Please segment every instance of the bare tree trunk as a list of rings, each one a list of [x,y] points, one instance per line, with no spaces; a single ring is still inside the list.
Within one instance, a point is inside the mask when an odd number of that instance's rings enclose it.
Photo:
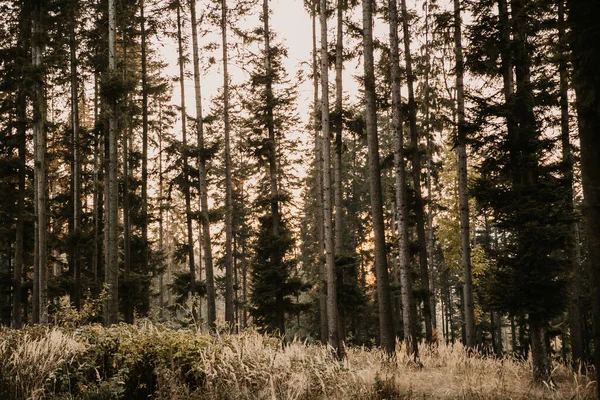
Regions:
[[[71,5],[71,18],[69,29],[70,62],[71,96],[71,117],[72,139],[73,163],[72,191],[73,211],[73,232],[76,238],[72,248],[71,260],[73,265],[74,278],[73,295],[73,300],[75,307],[79,310],[81,306],[81,261],[79,253],[79,248],[81,215],[81,163],[80,154],[79,131],[78,77],[77,68],[77,45],[75,28],[77,11],[77,0],[72,0]]]
[[[33,293],[39,303],[39,311],[38,322],[42,324],[48,324],[47,289],[48,272],[47,263],[47,190],[46,151],[46,107],[44,94],[43,61],[43,44],[42,5],[36,4],[33,11],[32,28],[32,64],[35,71],[39,73],[34,83],[33,106],[33,132],[35,140],[35,153],[34,176],[36,190],[37,234],[37,244],[36,248],[38,265],[37,293]]]
[[[342,155],[343,147],[342,143],[343,123],[343,16],[345,0],[337,0],[337,17],[336,48],[335,69],[336,73],[335,82],[336,88],[335,117],[333,126],[335,130],[334,182],[334,207],[335,211],[334,216],[334,257],[340,257],[343,253],[344,242],[342,172]],[[346,325],[344,309],[338,305],[338,337],[343,341],[346,335]],[[336,267],[337,273],[337,280],[344,281],[344,273],[341,267],[338,271]]]
[[[566,246],[570,265],[570,297],[568,311],[572,360],[575,364],[583,358],[583,340],[580,301],[580,276],[579,271],[580,261],[577,237],[577,222],[574,217],[575,213],[573,201],[573,166],[574,162],[570,140],[569,115],[568,92],[569,87],[568,76],[568,46],[566,42],[564,0],[558,0],[558,23],[560,52],[559,57],[561,128],[563,175],[566,187],[565,199],[568,211],[572,214],[574,220],[570,223]]]
[[[128,115],[124,123],[125,126],[122,132],[122,144],[123,158],[122,162],[123,186],[123,198],[122,202],[123,214],[123,241],[124,269],[125,279],[131,279],[131,229],[130,206],[130,196],[129,185],[130,181],[129,160],[129,139],[131,136],[131,120]],[[133,299],[130,295],[124,299],[123,309],[124,319],[126,323],[133,323],[134,318]],[[123,51],[123,81],[127,81],[127,39],[123,31],[123,41],[122,45]],[[126,97],[125,109],[129,109],[129,96]]]
[[[327,34],[327,0],[321,0],[320,5],[321,49],[321,109],[323,140],[323,181],[324,203],[324,227],[327,281],[327,307],[328,329],[328,344],[339,358],[344,357],[344,349],[339,337],[336,274],[334,247],[334,235],[332,223],[333,216],[332,209],[331,155],[330,128],[329,91],[328,39]]]
[[[342,188],[342,155],[343,107],[343,14],[344,0],[337,0],[337,23],[335,69],[336,73],[335,82],[336,91],[335,112],[335,120],[333,126],[335,129],[335,146],[334,169],[334,205],[335,209],[334,220],[335,241],[334,244],[334,255],[339,256],[342,252],[344,240],[343,229]]]
[[[323,177],[322,138],[320,134],[317,108],[319,104],[318,94],[319,84],[319,73],[317,57],[316,30],[317,2],[320,0],[313,0],[312,5],[312,37],[313,51],[312,55],[313,69],[313,107],[314,119],[313,124],[315,145],[314,143],[315,165],[315,197],[316,201],[315,220],[317,236],[318,255],[317,259],[319,278],[320,331],[320,338],[323,344],[328,343],[327,291],[327,284],[325,266],[323,259],[325,248],[324,240]]]
[[[163,165],[163,158],[162,153],[163,149],[162,138],[162,132],[159,132],[158,138],[159,150],[159,167],[158,171],[159,175],[159,196],[158,200],[159,220],[158,218],[159,226],[159,253],[162,261],[165,255],[164,240],[164,232],[163,219],[164,215],[163,208],[164,188]],[[164,313],[163,309],[165,304],[164,299],[164,272],[162,269],[164,262],[161,261],[161,269],[159,273],[159,315],[161,319],[164,317]]]
[[[99,276],[99,267],[102,263],[101,256],[101,246],[100,235],[103,217],[101,204],[103,197],[102,189],[100,184],[103,165],[102,154],[103,156],[103,146],[99,143],[101,142],[97,128],[99,124],[99,105],[98,99],[99,95],[98,84],[98,73],[94,72],[94,141],[93,178],[94,182],[93,187],[93,215],[94,221],[93,236],[92,265],[92,271],[94,275],[94,280],[97,281]]]
[[[461,256],[463,271],[463,299],[464,306],[466,347],[473,348],[476,344],[475,320],[472,281],[471,256],[470,238],[469,209],[467,187],[467,162],[464,94],[464,66],[462,46],[462,36],[461,32],[462,22],[460,4],[460,0],[454,0],[454,33],[456,64],[455,69],[456,73],[457,111],[458,122],[457,127],[458,137],[456,149],[458,156],[458,187],[461,239]]]
[[[227,24],[227,0],[221,0],[222,6],[221,24],[222,36],[223,72],[224,77],[223,90],[224,105],[223,105],[225,153],[225,254],[226,277],[225,298],[225,320],[233,329],[234,319],[233,266],[232,241],[232,221],[233,217],[232,194],[231,167],[230,132],[229,109],[229,86],[228,63]]]
[[[429,285],[430,285],[430,305],[433,327],[437,328],[436,298],[435,293],[435,250],[435,241],[433,223],[433,207],[432,170],[433,145],[432,136],[432,129],[430,117],[430,79],[431,65],[430,60],[431,56],[430,51],[430,41],[429,37],[430,27],[430,2],[427,0],[425,5],[426,9],[425,24],[426,22],[426,62],[424,88],[425,128],[427,152],[426,168],[427,174],[426,182],[428,197],[427,222],[427,245],[428,265],[431,273]]]
[[[23,3],[20,17],[19,44],[19,56],[23,63],[21,67],[21,76],[23,80],[18,88],[16,105],[18,118],[17,132],[18,136],[18,155],[19,163],[18,184],[17,215],[15,249],[15,257],[13,275],[13,298],[11,327],[18,330],[22,325],[22,287],[24,263],[25,219],[26,165],[27,139],[27,105],[26,90],[24,82],[27,54],[27,50],[29,46],[30,28],[28,17],[28,8]]]
[[[107,304],[105,312],[105,321],[108,326],[118,322],[118,277],[119,273],[118,260],[118,177],[117,173],[118,161],[117,122],[117,108],[115,99],[107,99],[109,115],[108,150],[108,185],[106,191],[106,210],[107,214],[105,230],[107,231],[105,238],[106,242],[105,246],[106,250],[105,282],[109,285]],[[116,17],[115,0],[108,0],[108,21],[109,25],[108,44],[109,62],[108,75],[116,75],[116,50],[115,45]]]
[[[413,287],[410,263],[410,253],[408,235],[408,216],[405,163],[403,152],[404,142],[402,117],[400,70],[397,0],[389,0],[390,51],[391,59],[390,71],[392,84],[392,120],[394,131],[394,155],[397,211],[398,219],[399,245],[399,256],[402,306],[402,316],[407,353],[416,359],[418,355],[418,343],[416,319],[416,306],[413,295]]]
[[[149,271],[149,248],[150,244],[148,238],[148,166],[148,133],[149,129],[148,112],[148,85],[147,62],[147,35],[145,21],[145,0],[140,0],[140,25],[141,47],[141,74],[142,96],[142,179],[141,186],[142,208],[141,212],[142,216],[141,226],[142,234],[143,253],[141,270],[144,275],[147,275]]]
[[[199,186],[201,213],[202,235],[202,240],[204,259],[204,265],[206,276],[207,302],[207,320],[209,328],[214,328],[216,319],[216,301],[214,281],[213,261],[208,202],[208,196],[206,176],[206,151],[205,146],[201,91],[200,71],[199,64],[199,51],[197,26],[195,0],[190,0],[193,49],[194,79],[196,110],[199,168]]]
[[[410,132],[412,152],[413,176],[413,182],[415,193],[415,213],[417,229],[417,234],[419,246],[419,255],[421,286],[421,290],[423,299],[423,313],[425,322],[426,342],[432,342],[432,322],[430,304],[429,277],[427,254],[427,243],[425,231],[425,225],[424,208],[421,190],[421,165],[419,147],[419,135],[417,125],[417,107],[414,94],[414,78],[410,45],[410,36],[408,22],[408,14],[406,6],[406,0],[401,0],[405,55],[406,61],[406,71],[408,87],[408,104]]]
[[[391,300],[388,274],[383,212],[383,201],[381,181],[377,125],[373,44],[372,20],[373,16],[371,0],[363,0],[363,27],[364,69],[367,143],[368,145],[369,183],[374,236],[374,258],[376,274],[379,315],[380,345],[390,356],[395,351],[395,339],[393,330]]]
[[[188,172],[187,124],[187,117],[185,101],[185,61],[183,53],[182,22],[181,10],[182,6],[179,2],[177,8],[177,28],[179,67],[180,95],[181,115],[182,137],[182,149],[184,182],[183,192],[184,190],[187,234],[187,247],[190,276],[190,295],[193,296],[196,294],[196,275],[194,255],[193,234],[193,224],[191,212],[191,205],[190,186]],[[196,307],[193,305],[192,314],[196,317]]]

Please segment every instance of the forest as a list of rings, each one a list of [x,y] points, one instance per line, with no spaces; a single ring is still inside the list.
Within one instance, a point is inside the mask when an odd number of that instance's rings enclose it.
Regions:
[[[0,398],[13,399],[591,399],[600,398],[600,149],[600,0],[0,0],[0,251]]]

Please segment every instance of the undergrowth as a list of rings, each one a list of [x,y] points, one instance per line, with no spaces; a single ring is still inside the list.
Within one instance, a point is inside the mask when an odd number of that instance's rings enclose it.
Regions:
[[[554,363],[553,376],[556,388],[530,384],[531,366],[529,362],[510,358],[497,359],[478,354],[469,355],[461,345],[422,348],[418,366],[406,355],[400,345],[395,357],[390,358],[379,350],[362,348],[349,348],[344,362],[335,361],[326,347],[297,341],[284,344],[278,339],[249,331],[236,335],[202,333],[192,328],[176,330],[164,325],[143,322],[136,325],[120,325],[108,328],[97,325],[89,325],[54,328],[31,327],[21,330],[0,329],[0,398],[13,399],[216,399],[538,399],[593,399],[595,382],[590,380],[591,371],[576,370],[558,363]]]

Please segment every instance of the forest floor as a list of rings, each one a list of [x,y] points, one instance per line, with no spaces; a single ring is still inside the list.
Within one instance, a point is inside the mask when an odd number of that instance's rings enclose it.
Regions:
[[[552,363],[555,388],[531,385],[531,363],[510,358],[498,359],[477,354],[469,355],[461,345],[422,348],[418,367],[400,349],[392,361],[380,351],[361,348],[347,348],[347,358],[342,362],[335,361],[326,347],[297,341],[282,346],[281,340],[248,331],[237,335],[200,333],[192,329],[176,329],[144,321],[134,326],[124,324],[108,328],[98,325],[64,328],[32,327],[20,330],[0,329],[0,398],[13,399],[27,398],[88,399],[309,399],[594,399],[595,382],[589,379],[590,371],[575,370],[556,362]]]

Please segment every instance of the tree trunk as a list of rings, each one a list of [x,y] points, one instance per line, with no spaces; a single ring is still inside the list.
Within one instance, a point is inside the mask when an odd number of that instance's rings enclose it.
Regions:
[[[589,262],[592,276],[593,298],[593,316],[596,377],[600,382],[600,94],[600,75],[597,62],[600,58],[600,36],[598,32],[598,22],[597,17],[600,13],[600,4],[596,2],[587,2],[579,0],[569,0],[569,19],[571,30],[571,46],[573,53],[574,76],[573,83],[577,97],[577,105],[581,158],[582,179],[584,198],[584,207],[586,219]],[[600,385],[597,385],[597,395],[600,399]]]
[[[429,285],[430,285],[430,305],[433,327],[437,329],[437,321],[435,287],[435,261],[435,242],[433,222],[433,194],[432,183],[433,179],[432,164],[433,151],[432,128],[430,118],[430,79],[431,65],[430,60],[431,56],[429,35],[430,29],[430,2],[426,0],[426,14],[425,18],[426,30],[425,47],[426,45],[426,61],[424,87],[424,102],[425,114],[424,118],[427,150],[426,155],[426,167],[427,175],[426,182],[428,197],[427,222],[426,229],[428,264],[431,273]]]
[[[77,0],[72,0],[71,9],[71,20],[69,24],[70,69],[71,91],[71,118],[73,159],[72,182],[73,220],[73,232],[75,239],[72,249],[71,259],[74,274],[73,301],[77,311],[81,306],[81,263],[79,252],[81,213],[81,165],[79,135],[79,115],[78,92],[77,55],[77,45],[75,28],[77,11]]]
[[[456,64],[455,68],[456,74],[456,81],[457,115],[458,119],[457,132],[458,176],[458,187],[460,218],[461,244],[461,256],[463,271],[463,288],[466,347],[473,348],[476,344],[475,320],[472,281],[471,255],[470,238],[469,213],[469,200],[467,190],[467,161],[464,93],[464,69],[461,28],[462,24],[460,1],[454,0],[454,23],[455,29],[454,33]]]
[[[321,110],[323,137],[323,180],[324,202],[324,227],[327,281],[327,307],[328,329],[328,343],[340,359],[344,356],[343,345],[339,337],[336,274],[334,254],[334,234],[332,224],[332,197],[331,164],[330,123],[329,98],[329,77],[327,23],[327,0],[321,0],[320,5],[321,49]]]
[[[23,3],[20,17],[19,42],[20,60],[22,61],[21,72],[22,81],[18,88],[16,105],[17,109],[18,123],[17,127],[18,143],[18,155],[19,163],[18,184],[17,215],[15,249],[15,257],[13,275],[13,293],[12,316],[11,327],[18,330],[22,325],[22,287],[24,264],[25,221],[26,217],[25,212],[26,174],[27,134],[27,105],[26,88],[24,83],[25,75],[25,68],[27,64],[27,50],[29,46],[30,30],[30,26],[28,18],[29,9]]]
[[[325,249],[324,238],[324,221],[323,198],[323,175],[322,138],[319,131],[319,124],[317,108],[319,104],[318,94],[319,82],[319,74],[317,56],[316,31],[317,0],[313,0],[312,7],[312,36],[313,52],[312,56],[313,68],[313,107],[314,119],[313,124],[315,145],[314,143],[315,165],[315,196],[316,202],[315,221],[317,237],[318,255],[317,259],[319,279],[320,332],[320,339],[323,344],[328,342],[327,292],[327,284],[325,266],[323,259]]]
[[[404,140],[401,95],[398,26],[397,0],[389,0],[390,53],[391,57],[390,71],[392,84],[392,120],[394,131],[394,155],[397,211],[398,219],[399,245],[399,256],[402,306],[402,318],[407,351],[408,355],[413,355],[416,360],[418,356],[418,342],[416,318],[416,306],[413,295],[413,287],[410,262],[410,251],[408,235],[408,216],[405,163],[403,152]]]
[[[225,154],[225,265],[226,269],[225,306],[225,319],[232,329],[234,322],[233,277],[232,231],[232,220],[233,216],[232,195],[231,160],[230,139],[229,104],[229,86],[228,63],[227,24],[227,0],[221,0],[222,6],[221,24],[222,36],[223,72],[224,77],[223,90],[224,105],[223,106]]]
[[[583,339],[581,319],[580,296],[579,286],[580,282],[579,265],[580,267],[579,246],[577,239],[577,222],[575,218],[573,184],[573,167],[574,163],[570,139],[568,91],[569,87],[568,78],[568,46],[566,42],[564,0],[558,0],[559,59],[560,98],[561,120],[561,133],[563,176],[565,183],[566,191],[565,196],[566,208],[574,220],[570,224],[567,239],[566,248],[570,265],[570,296],[568,310],[568,314],[572,360],[575,366],[583,358]]]
[[[106,189],[106,213],[107,213],[105,230],[107,231],[105,237],[106,242],[105,275],[105,282],[109,286],[107,304],[105,312],[105,321],[108,326],[118,322],[118,277],[119,273],[118,258],[118,176],[117,172],[118,162],[117,119],[118,119],[115,99],[107,99],[109,115],[108,150],[108,185]],[[109,26],[108,41],[109,66],[108,71],[109,76],[114,76],[116,72],[116,49],[115,45],[116,23],[116,17],[115,0],[108,0],[108,22]]]
[[[550,382],[550,360],[548,352],[548,347],[546,342],[547,332],[546,322],[534,316],[530,316],[529,320],[531,335],[531,349],[533,368],[533,378],[534,382]]]
[[[337,7],[336,51],[335,66],[336,75],[335,80],[336,94],[334,119],[335,139],[334,172],[334,230],[335,234],[334,249],[334,258],[343,255],[344,238],[343,213],[342,168],[342,155],[343,147],[342,143],[343,121],[343,14],[344,0],[337,0]],[[345,315],[343,307],[338,305],[338,337],[342,342],[345,337]],[[343,265],[339,268],[336,267],[337,279],[343,283],[344,277]]]
[[[388,274],[383,212],[383,201],[380,168],[378,135],[377,130],[377,114],[376,105],[372,23],[373,13],[371,0],[363,0],[363,35],[364,57],[364,70],[366,114],[366,126],[368,150],[368,173],[374,236],[374,258],[377,282],[377,290],[379,314],[380,344],[387,354],[393,354],[395,349],[395,341],[391,311],[391,299]]]
[[[104,148],[101,142],[97,127],[100,123],[99,118],[99,104],[98,73],[94,72],[94,135],[93,182],[93,216],[94,220],[93,235],[92,264],[92,270],[95,282],[98,282],[99,273],[99,269],[102,264],[102,255],[100,235],[102,228],[103,215],[102,212],[102,206],[103,192],[100,183],[103,179],[102,177],[103,161],[102,156],[104,152]]]
[[[185,61],[183,53],[182,22],[181,10],[182,6],[180,2],[177,6],[177,28],[179,67],[180,95],[181,116],[182,138],[183,176],[184,180],[183,189],[185,200],[185,209],[187,233],[187,248],[190,277],[190,295],[195,297],[196,291],[196,275],[194,255],[193,234],[193,222],[191,212],[191,202],[188,163],[187,132],[187,117],[185,101]],[[196,307],[193,305],[192,313],[195,318],[196,315]]]
[[[36,193],[37,231],[37,243],[36,247],[37,257],[37,281],[33,288],[38,290],[34,295],[38,303],[39,309],[38,322],[42,324],[48,324],[47,287],[48,274],[47,261],[47,197],[46,154],[46,107],[44,93],[43,37],[44,33],[42,23],[43,17],[42,5],[36,4],[33,11],[32,22],[32,67],[38,74],[34,82],[33,95],[33,125],[35,162],[34,167],[34,177]]]
[[[131,229],[130,206],[130,193],[129,188],[130,178],[129,163],[130,165],[129,154],[129,139],[131,136],[131,119],[128,115],[124,122],[125,128],[122,135],[122,144],[123,158],[122,162],[123,196],[122,204],[123,212],[123,250],[124,260],[123,258],[125,279],[131,279]],[[123,307],[124,321],[127,323],[133,323],[134,317],[133,296],[124,296]],[[122,45],[123,51],[123,81],[127,82],[127,39],[123,31],[123,41]],[[128,109],[130,99],[128,95],[123,106]]]
[[[412,171],[415,194],[415,216],[417,228],[417,234],[419,246],[419,259],[420,267],[421,289],[423,300],[423,312],[425,323],[426,341],[432,343],[432,321],[430,303],[429,278],[427,254],[427,243],[425,231],[425,225],[424,208],[421,190],[421,165],[419,147],[419,136],[417,124],[417,107],[414,94],[414,79],[410,46],[410,36],[408,22],[408,13],[406,5],[406,0],[401,0],[402,10],[402,21],[404,37],[404,44],[406,63],[406,71],[408,87],[408,102],[409,120],[412,154],[413,171]]]
[[[162,153],[163,149],[162,140],[162,132],[159,132],[158,137],[159,151],[158,155],[159,161],[158,169],[159,179],[158,207],[159,213],[159,220],[158,218],[159,226],[159,251],[160,259],[163,260],[165,252],[164,245],[163,207],[164,185]],[[164,316],[164,274],[162,267],[164,263],[161,261],[159,276],[159,315],[162,320]]]
[[[142,175],[141,190],[142,204],[141,217],[142,243],[143,247],[142,254],[142,263],[141,270],[142,274],[147,275],[149,271],[149,252],[148,225],[149,221],[148,214],[148,133],[149,129],[148,112],[148,85],[147,62],[147,37],[144,12],[145,0],[140,0],[140,26],[141,48],[141,74],[142,96]]]
[[[201,212],[202,236],[202,240],[204,260],[204,265],[206,277],[207,305],[207,320],[209,328],[214,328],[216,319],[216,299],[214,281],[213,263],[208,201],[208,196],[206,176],[206,151],[205,147],[200,74],[199,61],[199,51],[197,27],[195,0],[190,0],[193,49],[194,85],[195,91],[197,130],[199,168],[199,188]]]

